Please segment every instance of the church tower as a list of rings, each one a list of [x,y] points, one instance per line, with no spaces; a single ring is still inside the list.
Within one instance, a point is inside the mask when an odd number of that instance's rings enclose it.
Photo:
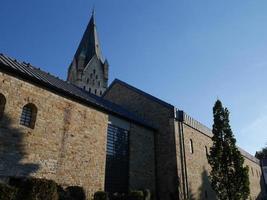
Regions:
[[[76,52],[74,56],[73,60],[69,67],[67,81],[87,91],[96,95],[101,96],[107,88],[108,84],[108,70],[109,66],[107,60],[104,59],[102,55],[96,28],[95,17],[94,10],[91,17],[91,18]]]

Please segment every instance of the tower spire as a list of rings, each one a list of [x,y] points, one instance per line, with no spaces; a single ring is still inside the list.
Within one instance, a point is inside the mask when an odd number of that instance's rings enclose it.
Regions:
[[[108,79],[108,63],[104,59],[101,52],[100,44],[96,28],[95,15],[95,9],[93,6],[91,17],[84,33],[81,41],[75,54],[72,62],[69,68],[68,77],[68,81],[76,85],[89,91],[93,91],[93,93],[100,95],[104,92],[107,87]],[[93,70],[93,74],[86,74],[89,70]],[[96,74],[97,71],[102,74]],[[100,80],[99,76],[100,77],[104,80]],[[94,81],[94,78],[99,79]],[[92,76],[96,73],[95,77]]]

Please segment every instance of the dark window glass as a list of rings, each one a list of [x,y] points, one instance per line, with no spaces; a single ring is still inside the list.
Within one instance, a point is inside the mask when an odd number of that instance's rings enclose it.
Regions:
[[[106,167],[105,180],[105,191],[112,193],[117,192],[127,192],[128,190],[128,177],[129,171],[128,167],[129,163],[129,146],[128,148],[129,143],[128,139],[129,133],[127,130],[117,127],[113,125],[109,124],[108,126],[107,141]]]
[[[208,151],[208,147],[206,145],[205,148],[206,155],[208,158],[209,152]]]
[[[34,128],[37,114],[37,109],[35,105],[31,104],[28,104],[23,107],[20,119],[20,124],[31,128]]]
[[[194,152],[193,142],[191,138],[190,140],[190,144],[189,142],[190,148],[190,153],[193,154]]]
[[[95,75],[96,70],[94,68],[93,72]]]
[[[95,94],[97,94],[97,89],[95,89]]]
[[[0,120],[3,118],[4,114],[5,107],[6,103],[6,99],[4,95],[2,94],[0,94]]]

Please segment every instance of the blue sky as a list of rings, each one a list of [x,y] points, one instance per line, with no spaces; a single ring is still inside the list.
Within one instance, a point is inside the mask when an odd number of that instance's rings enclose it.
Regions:
[[[176,106],[207,126],[212,127],[212,107],[218,97],[223,103],[231,112],[231,125],[240,146],[249,152],[253,154],[267,143],[267,21],[267,0],[226,0],[222,1],[206,0],[201,1],[185,0],[128,0],[99,0],[95,1],[81,0],[50,0],[42,1],[30,0],[24,1],[16,0],[1,0],[0,15],[0,52],[22,61],[26,61],[64,79],[66,78],[67,69],[75,52],[89,19],[93,5],[95,5],[97,26],[103,53],[109,61],[110,67],[110,81],[118,78],[131,84]]]

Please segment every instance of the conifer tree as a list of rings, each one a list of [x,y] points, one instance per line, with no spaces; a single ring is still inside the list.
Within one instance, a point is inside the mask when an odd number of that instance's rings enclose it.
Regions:
[[[212,131],[213,133],[212,142],[213,140],[213,145],[210,150],[210,153],[208,157],[208,161],[211,167],[210,179],[212,187],[215,191],[217,193],[217,197],[221,200],[244,200],[248,198],[250,192],[249,187],[248,167],[244,167],[244,159],[241,154],[236,145],[236,141],[232,132],[231,128],[229,124],[229,112],[227,108],[223,108],[222,104],[218,99],[213,108],[214,123]]]

